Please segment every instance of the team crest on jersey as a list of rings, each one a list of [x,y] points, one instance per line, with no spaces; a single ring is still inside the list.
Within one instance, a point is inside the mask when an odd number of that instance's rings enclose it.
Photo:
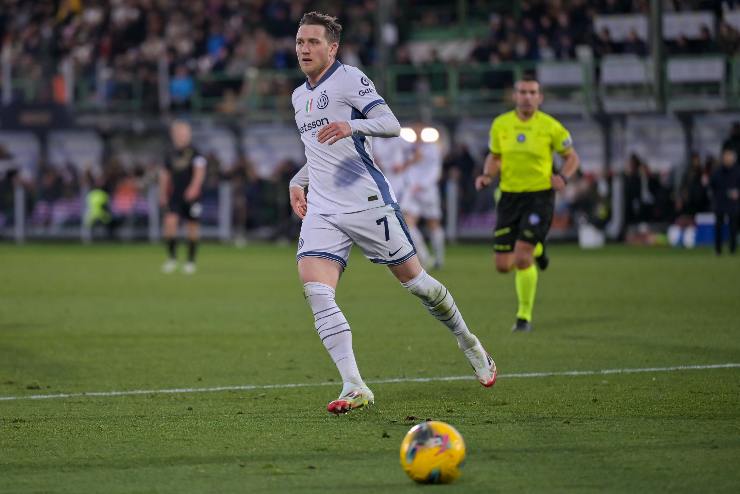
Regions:
[[[523,133],[521,133],[517,135],[517,142],[518,142],[522,143],[526,141],[526,135]]]
[[[329,102],[329,100],[328,96],[324,90],[319,97],[317,103],[317,107],[320,109],[324,109],[328,106]]]

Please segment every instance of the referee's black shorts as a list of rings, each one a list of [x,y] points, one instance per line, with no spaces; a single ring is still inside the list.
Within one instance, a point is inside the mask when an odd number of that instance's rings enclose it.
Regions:
[[[199,200],[197,199],[193,201],[187,201],[181,194],[173,194],[168,202],[168,212],[177,214],[182,219],[188,221],[195,222],[199,221],[202,211],[202,206]]]
[[[513,252],[515,243],[518,239],[534,245],[545,240],[551,224],[553,215],[555,193],[552,189],[534,192],[502,192],[501,198],[497,206],[497,221],[494,233],[494,251],[503,253]]]

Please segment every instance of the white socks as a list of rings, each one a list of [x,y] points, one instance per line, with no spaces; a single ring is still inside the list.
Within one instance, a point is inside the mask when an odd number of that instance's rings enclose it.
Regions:
[[[477,339],[469,330],[451,295],[445,286],[423,270],[417,277],[403,284],[411,293],[419,297],[432,315],[447,326],[457,338],[459,347],[464,350],[468,349],[476,345]]]
[[[314,282],[304,283],[304,295],[312,310],[315,321],[315,327],[319,336],[334,362],[341,376],[343,383],[351,383],[355,385],[364,385],[358,369],[352,348],[352,335],[349,324],[335,301],[335,290],[331,287],[322,283]]]

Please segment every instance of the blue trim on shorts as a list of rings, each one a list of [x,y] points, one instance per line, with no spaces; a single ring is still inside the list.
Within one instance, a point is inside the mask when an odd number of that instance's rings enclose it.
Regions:
[[[384,175],[375,165],[372,159],[367,152],[365,148],[365,136],[352,134],[352,138],[355,148],[377,186],[384,201],[384,205],[388,205],[393,203],[389,185]],[[365,119],[363,113],[353,107],[351,119]]]
[[[370,261],[376,264],[380,264],[392,266],[401,264],[405,262],[415,255],[417,254],[416,249],[412,247],[412,251],[401,258],[393,260],[387,260],[376,258],[370,259]]]
[[[347,263],[344,259],[339,256],[327,252],[317,251],[307,251],[297,254],[296,258],[296,262],[297,261],[304,257],[315,257],[327,259],[335,262],[339,264],[346,269]]]
[[[407,225],[400,210],[398,205],[394,203],[393,208],[396,216],[408,240],[414,249],[415,252],[415,245],[411,236]]]

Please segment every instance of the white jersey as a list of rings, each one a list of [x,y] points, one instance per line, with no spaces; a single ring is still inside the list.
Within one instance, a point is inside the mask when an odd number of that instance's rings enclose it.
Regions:
[[[407,144],[404,140],[399,137],[388,138],[380,139],[374,142],[373,149],[374,154],[373,157],[384,173],[391,185],[393,191],[398,198],[405,187],[405,174],[404,170],[396,171],[398,167],[402,166],[406,158],[405,151]]]
[[[331,145],[319,143],[316,136],[321,127],[333,122],[363,119],[372,108],[386,103],[377,93],[372,82],[358,68],[336,61],[313,88],[307,81],[294,90],[292,97],[296,123],[304,145],[309,174],[308,209],[313,213],[323,214],[350,213],[396,203],[396,198],[388,181],[372,159],[372,138],[359,135],[341,139]]]
[[[443,159],[440,147],[437,143],[430,143],[418,142],[412,146],[418,147],[420,154],[420,160],[410,165],[407,170],[407,178],[408,186],[413,187],[436,187],[441,177],[443,163]]]

